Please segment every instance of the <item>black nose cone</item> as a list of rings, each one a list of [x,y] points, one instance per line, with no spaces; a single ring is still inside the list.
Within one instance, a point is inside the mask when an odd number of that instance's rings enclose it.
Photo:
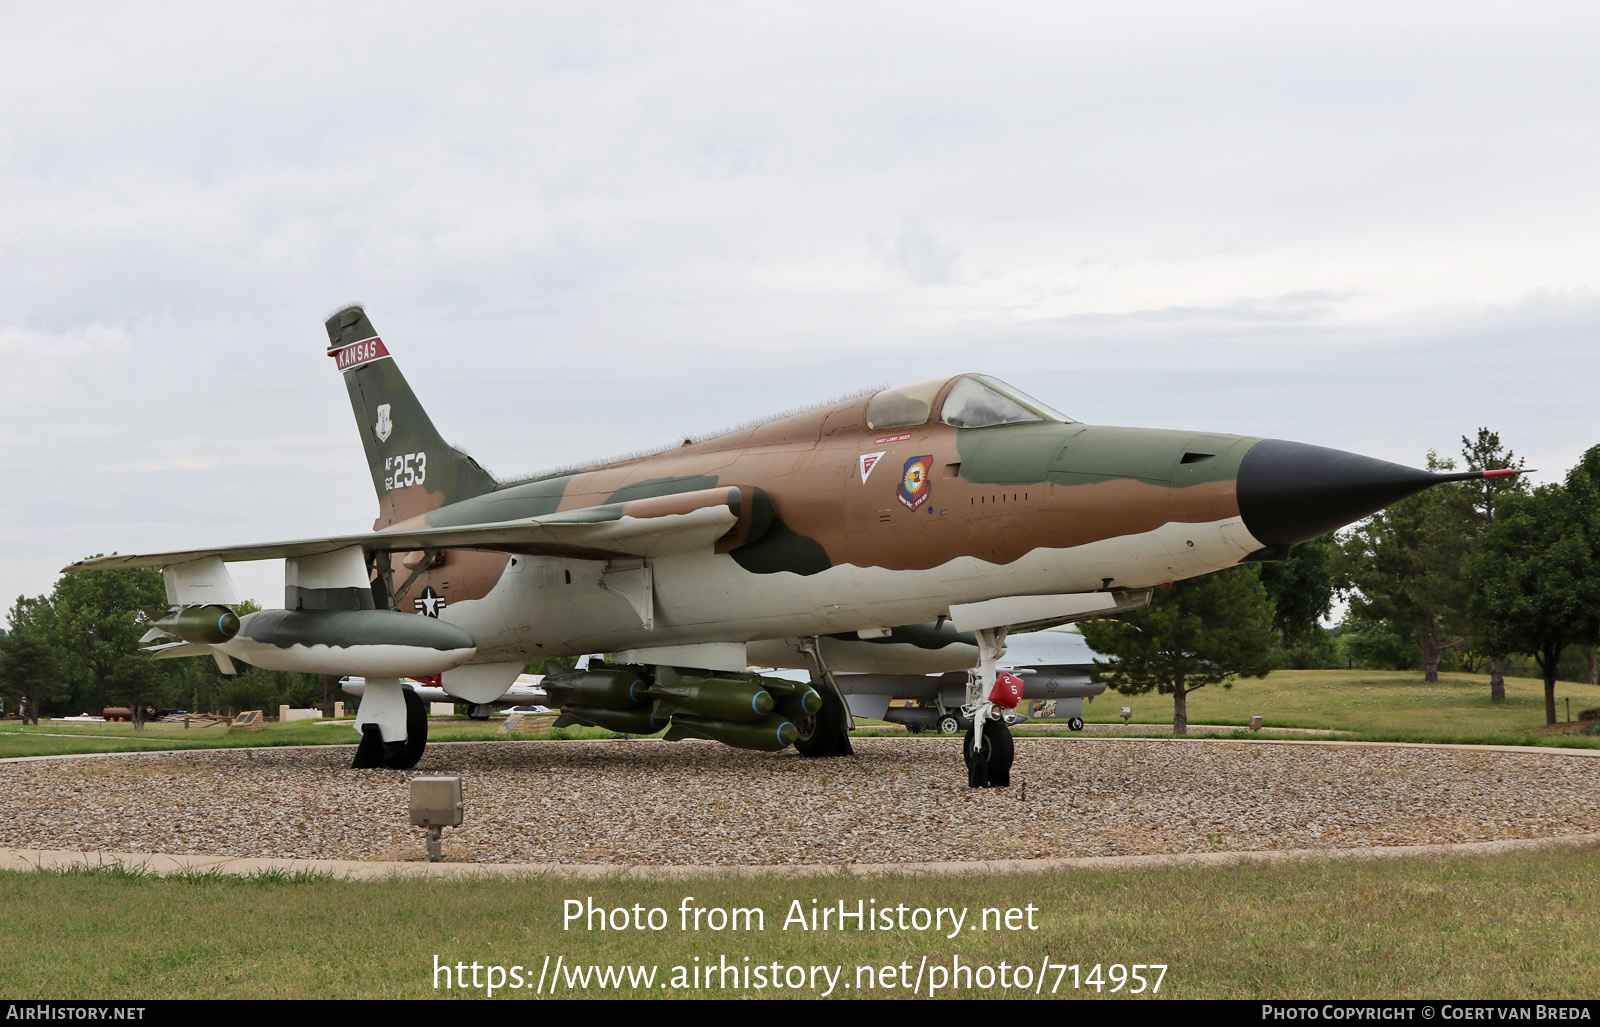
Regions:
[[[1350,523],[1438,483],[1461,476],[1442,475],[1342,451],[1279,440],[1263,440],[1250,449],[1243,458],[1237,478],[1238,504],[1246,529],[1266,547],[1287,546],[1303,542]]]

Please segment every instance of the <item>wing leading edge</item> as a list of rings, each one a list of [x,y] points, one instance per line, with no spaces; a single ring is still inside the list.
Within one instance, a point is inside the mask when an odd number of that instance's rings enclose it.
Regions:
[[[111,569],[121,567],[161,568],[213,558],[233,562],[315,556],[357,546],[368,552],[401,552],[458,548],[582,559],[608,559],[616,557],[656,557],[709,549],[738,525],[741,510],[748,508],[747,490],[729,487],[595,506],[533,518],[462,526],[379,531],[287,541],[145,554],[113,555],[77,561],[62,570],[68,572]]]

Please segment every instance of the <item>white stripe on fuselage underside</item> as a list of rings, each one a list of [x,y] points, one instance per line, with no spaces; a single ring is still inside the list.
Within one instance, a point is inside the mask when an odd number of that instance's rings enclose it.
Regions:
[[[1006,566],[964,556],[924,571],[840,565],[813,575],[746,572],[730,555],[688,554],[654,559],[655,630],[646,631],[624,597],[598,586],[603,563],[517,558],[484,599],[452,601],[441,617],[471,633],[478,646],[476,662],[522,657],[558,656],[707,641],[778,639],[929,622],[946,613],[951,605],[1008,596],[1097,591],[1107,577],[1114,588],[1144,588],[1229,567],[1261,547],[1237,517],[1213,522],[1164,524],[1152,531],[1106,539],[1067,549],[1039,549]],[[551,562],[572,571],[572,585],[563,573],[550,573]]]
[[[477,649],[438,650],[423,646],[408,646],[391,644],[343,646],[293,644],[285,647],[237,636],[225,643],[215,644],[213,648],[229,656],[266,670],[383,678],[433,674],[456,668],[472,660]]]

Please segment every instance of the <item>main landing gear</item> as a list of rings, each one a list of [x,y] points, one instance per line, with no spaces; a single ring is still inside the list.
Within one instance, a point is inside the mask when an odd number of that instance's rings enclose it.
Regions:
[[[976,630],[981,662],[969,674],[966,703],[961,710],[971,721],[963,745],[963,752],[968,772],[969,787],[1008,787],[1014,756],[1014,742],[993,697],[997,675],[996,663],[1004,651],[1005,628]]]
[[[352,763],[352,769],[384,768],[402,770],[415,767],[425,749],[428,731],[427,705],[415,692],[394,678],[382,679],[368,678],[357,714],[356,727],[361,733],[361,740]]]
[[[795,725],[799,733],[794,745],[804,757],[831,757],[854,755],[849,733],[853,726],[853,718],[834,677],[822,659],[819,638],[811,637],[800,640],[799,650],[806,658],[812,673],[812,686],[821,695],[823,704],[818,712],[796,719]]]

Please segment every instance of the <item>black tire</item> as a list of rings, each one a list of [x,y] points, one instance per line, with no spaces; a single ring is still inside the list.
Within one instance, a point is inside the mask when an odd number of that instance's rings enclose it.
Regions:
[[[906,724],[905,727],[907,732],[914,735],[922,733],[925,729],[924,725],[914,724]]]
[[[422,755],[426,746],[428,731],[428,706],[411,688],[403,688],[406,710],[407,739],[402,742],[385,744],[384,766],[390,769],[404,770],[415,767]]]
[[[1001,721],[992,721],[985,725],[985,747],[988,751],[987,767],[988,771],[988,783],[990,787],[1009,787],[1011,770],[1014,759],[1014,741],[1006,724]]]
[[[953,736],[961,732],[961,728],[960,720],[955,716],[947,714],[938,721],[938,729],[941,734]]]
[[[385,767],[385,744],[382,738],[381,730],[378,725],[369,723],[362,727],[362,738],[351,765],[352,769],[369,769]]]
[[[799,736],[793,745],[800,754],[809,757],[838,757],[854,755],[848,731],[849,717],[843,701],[832,688],[813,686],[822,697],[823,705],[817,713],[794,719]]]
[[[1068,724],[1069,729],[1076,732],[1084,730],[1084,723],[1082,719],[1074,717],[1069,719]]]
[[[968,771],[968,783],[970,788],[985,788],[990,786],[988,751],[992,744],[989,730],[986,724],[984,746],[983,750],[976,750],[974,744],[975,726],[969,726],[965,735],[963,749],[964,760]]]

